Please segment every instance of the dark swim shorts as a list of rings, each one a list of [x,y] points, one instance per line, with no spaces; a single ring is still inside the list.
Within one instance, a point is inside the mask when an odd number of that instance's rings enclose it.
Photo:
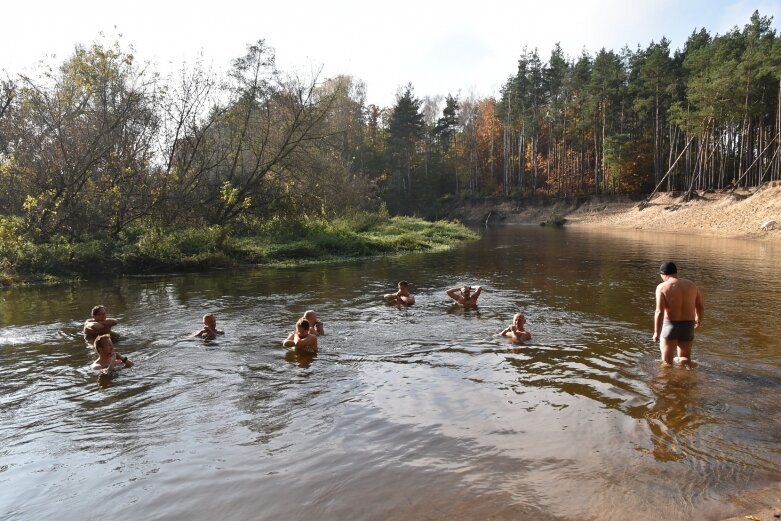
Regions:
[[[661,333],[661,338],[668,340],[675,340],[690,341],[694,340],[695,320],[679,321],[674,321],[664,320],[663,327]]]

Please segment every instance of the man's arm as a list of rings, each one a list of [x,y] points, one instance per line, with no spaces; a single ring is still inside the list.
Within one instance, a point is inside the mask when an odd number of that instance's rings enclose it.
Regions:
[[[477,300],[481,293],[482,289],[482,287],[481,286],[477,286],[475,292],[472,297],[475,301]]]
[[[120,355],[122,354],[116,353],[116,359],[122,362],[126,368],[129,368],[134,366],[133,362],[129,360],[126,356],[124,356]]]
[[[294,333],[290,333],[287,338],[283,341],[283,346],[286,347],[295,347],[294,337],[295,335]]]
[[[500,333],[501,336],[507,336],[507,334],[511,332],[512,328],[512,326],[509,326],[502,331]]]
[[[460,296],[459,294],[460,288],[452,288],[447,291],[447,295],[453,299],[454,300],[458,301]]]
[[[695,302],[695,327],[700,327],[704,314],[704,305],[700,290],[698,287]]]
[[[118,324],[118,320],[108,318],[101,321],[89,320],[85,323],[83,331],[84,333],[97,334],[107,328],[110,328]]]
[[[656,305],[654,317],[654,328],[653,341],[655,342],[659,340],[659,336],[662,328],[666,303],[664,296],[661,290],[663,284],[659,284],[656,289]]]
[[[87,320],[84,325],[83,329],[83,333],[96,335],[98,330],[100,329],[100,323],[96,321],[92,320]]]

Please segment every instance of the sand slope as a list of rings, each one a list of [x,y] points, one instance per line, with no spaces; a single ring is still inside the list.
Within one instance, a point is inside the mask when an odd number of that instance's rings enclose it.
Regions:
[[[448,216],[474,225],[497,224],[539,224],[557,216],[566,217],[568,226],[604,226],[628,229],[641,229],[726,237],[736,237],[760,240],[781,241],[781,181],[772,181],[757,189],[715,192],[699,192],[688,201],[684,201],[683,193],[661,193],[656,195],[641,209],[641,199],[618,195],[602,195],[573,199],[564,199],[543,201],[533,200],[485,199],[469,202],[453,209]],[[768,220],[778,221],[775,228],[765,232],[759,228]]]
[[[686,203],[681,194],[658,194],[643,208],[636,202],[601,204],[589,201],[565,216],[571,225],[595,225],[701,234],[728,237],[741,237],[765,240],[781,240],[781,181],[765,184],[756,191],[746,191],[701,193]],[[764,231],[759,227],[770,219],[778,222],[774,230]]]

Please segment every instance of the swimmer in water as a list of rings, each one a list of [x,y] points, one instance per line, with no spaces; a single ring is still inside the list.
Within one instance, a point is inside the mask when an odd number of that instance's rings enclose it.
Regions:
[[[310,334],[320,336],[324,336],[324,324],[318,317],[314,310],[307,310],[303,316],[303,318],[307,320],[310,325]]]
[[[410,306],[414,304],[415,300],[414,296],[409,293],[409,283],[406,281],[400,281],[397,286],[398,290],[397,292],[384,295],[384,299],[390,304],[405,305]]]
[[[283,343],[284,346],[290,348],[295,348],[296,352],[312,354],[317,353],[317,336],[311,333],[310,324],[305,318],[300,318],[296,324],[296,330],[289,335]]]
[[[123,367],[131,368],[134,364],[128,358],[114,351],[113,343],[111,339],[111,334],[107,334],[99,335],[94,341],[94,347],[98,355],[98,359],[93,362],[92,369],[99,370],[103,373],[107,374],[116,369]]]
[[[526,319],[524,315],[520,313],[514,315],[513,319],[513,323],[501,332],[500,335],[508,337],[515,342],[521,342],[531,340],[532,336],[530,332],[525,330]]]
[[[482,287],[477,285],[473,292],[473,287],[466,285],[460,288],[453,288],[447,291],[448,296],[452,298],[457,304],[466,307],[470,307],[477,306],[477,301],[482,291]]]
[[[107,317],[107,308],[103,305],[98,305],[93,307],[91,313],[91,318],[86,321],[83,328],[83,332],[87,341],[92,343],[97,336],[110,333],[113,326],[117,325],[118,321],[115,319]]]
[[[216,329],[217,324],[215,316],[210,313],[203,316],[203,328],[199,331],[195,332],[192,336],[211,340],[215,339],[219,335],[223,335],[224,331]]]

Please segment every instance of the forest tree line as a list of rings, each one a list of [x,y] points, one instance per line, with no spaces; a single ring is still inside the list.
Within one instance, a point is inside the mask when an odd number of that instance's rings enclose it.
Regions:
[[[753,186],[781,178],[781,42],[771,26],[772,19],[755,12],[748,24],[719,36],[694,30],[681,49],[673,51],[665,38],[644,48],[600,51],[569,58],[557,44],[545,62],[535,50],[524,50],[497,98],[471,95],[416,96],[412,84],[402,88],[391,108],[367,104],[364,83],[347,75],[326,79],[288,74],[276,67],[273,49],[261,40],[248,47],[246,55],[234,60],[227,74],[219,75],[199,64],[183,68],[179,75],[163,78],[118,44],[80,46],[62,63],[33,76],[5,74],[0,80],[0,215],[19,224],[13,228],[32,240],[114,238],[136,226],[178,227],[227,224],[239,232],[265,222],[335,217],[349,212],[380,210],[433,217],[467,197],[563,197],[616,193],[648,194],[655,190],[688,192]]]

